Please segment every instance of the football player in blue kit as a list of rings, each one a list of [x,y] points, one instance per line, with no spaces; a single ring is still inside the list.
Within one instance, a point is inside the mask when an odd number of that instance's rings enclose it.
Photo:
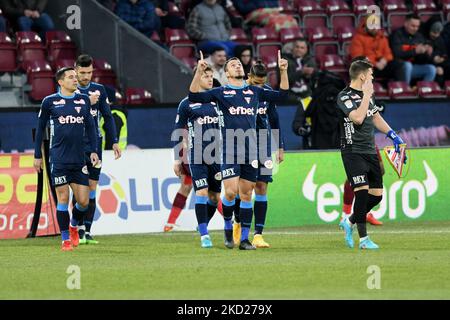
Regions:
[[[99,161],[97,153],[97,137],[93,118],[90,112],[90,101],[88,96],[76,92],[78,82],[74,68],[68,67],[57,70],[56,81],[60,87],[60,91],[43,99],[40,112],[36,137],[34,166],[39,173],[42,168],[42,155],[41,146],[43,138],[43,133],[48,122],[50,123],[50,155],[49,159],[52,182],[55,187],[57,196],[57,218],[62,237],[62,251],[70,251],[78,245],[79,239],[77,228],[78,223],[87,212],[89,200],[89,177],[85,159],[86,146],[83,138],[86,130],[88,141],[88,151],[91,164],[95,166]],[[69,185],[77,200],[72,212],[72,220],[68,211],[69,195]]]
[[[194,103],[189,101],[187,97],[179,103],[175,125],[177,136],[185,137],[184,130],[188,130],[187,134],[188,156],[189,167],[195,192],[195,211],[198,224],[198,228],[201,238],[201,247],[205,248],[209,248],[213,246],[207,227],[209,221],[208,216],[214,216],[220,196],[221,191],[220,126],[222,122],[217,105],[214,101],[203,103]],[[204,91],[212,88],[213,84],[213,70],[208,66],[204,70],[200,78],[200,90]],[[182,160],[176,159],[174,165],[174,171],[177,176],[181,177],[182,173]],[[213,139],[203,139],[208,135]],[[212,151],[207,155],[208,147]],[[180,154],[175,150],[175,155]]]
[[[224,230],[225,236],[225,246],[231,250],[234,246],[232,217],[235,204],[235,199],[238,193],[241,201],[240,206],[240,215],[242,229],[239,250],[254,250],[255,248],[248,239],[253,214],[252,195],[258,175],[258,163],[256,133],[256,118],[258,106],[260,101],[274,102],[281,101],[286,97],[289,86],[287,71],[288,62],[282,58],[278,51],[278,62],[281,78],[280,91],[276,91],[249,85],[244,80],[244,71],[241,63],[238,58],[232,58],[228,60],[224,67],[228,80],[228,85],[201,92],[200,80],[203,72],[208,66],[201,51],[197,69],[190,87],[189,101],[201,103],[216,102],[219,109],[223,116],[224,124],[222,128],[223,150],[222,176],[225,192],[222,202],[223,213],[225,222]]]
[[[255,219],[254,235],[252,243],[256,248],[268,248],[271,246],[263,239],[262,235],[265,223],[268,205],[267,196],[268,183],[273,182],[272,175],[273,164],[272,159],[272,151],[276,151],[276,159],[277,163],[281,163],[284,159],[284,143],[282,137],[278,114],[275,103],[260,102],[257,112],[258,157],[259,161],[258,174],[255,187],[254,215]],[[265,66],[261,61],[258,61],[251,67],[247,82],[248,84],[270,89],[272,88],[266,84],[267,80],[267,70]],[[233,236],[234,242],[237,243],[241,236],[241,227],[238,204],[240,200],[236,199],[236,206],[234,211]],[[277,139],[276,143],[272,145],[272,139]]]
[[[86,151],[85,155],[87,167],[89,172],[89,186],[90,190],[89,197],[89,209],[83,220],[79,222],[78,230],[80,239],[80,244],[96,244],[99,242],[93,239],[91,233],[91,229],[96,209],[96,191],[100,175],[102,164],[102,136],[99,127],[100,117],[103,117],[105,125],[105,132],[113,143],[112,147],[116,160],[121,157],[121,151],[118,142],[118,138],[116,131],[115,123],[112,115],[106,91],[103,85],[91,81],[93,73],[93,59],[89,55],[83,54],[77,58],[75,65],[75,69],[77,73],[78,85],[78,92],[88,95],[91,103],[90,111],[93,116],[98,139],[98,147],[97,145],[98,155],[100,160],[96,166],[92,166],[89,160],[88,139],[85,135],[84,139],[86,146]]]

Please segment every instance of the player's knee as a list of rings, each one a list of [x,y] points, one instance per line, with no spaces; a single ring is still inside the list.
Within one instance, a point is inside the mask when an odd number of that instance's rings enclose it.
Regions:
[[[76,202],[80,205],[78,206],[84,207],[82,208],[88,207],[89,203],[89,199],[88,198],[84,198],[83,196],[83,199],[79,199],[81,200]]]
[[[208,197],[208,189],[206,188],[202,189],[196,191],[196,196]]]
[[[373,196],[382,198],[383,194],[383,189],[378,189],[379,188],[375,189],[369,189],[369,194]]]
[[[355,193],[362,190],[369,190],[369,186],[368,185],[364,185],[362,186],[356,187],[353,189],[354,193]]]
[[[210,201],[212,201],[214,203],[218,203],[218,202],[220,198],[220,193],[212,192],[210,191],[208,195]]]
[[[236,198],[237,192],[236,190],[232,189],[227,189],[229,190],[225,190],[225,197],[228,201],[232,201]]]
[[[186,196],[190,193],[192,189],[192,185],[188,185],[182,184],[180,188],[180,193]]]
[[[257,182],[255,188],[255,194],[260,195],[266,195],[267,193],[267,184],[262,182]]]

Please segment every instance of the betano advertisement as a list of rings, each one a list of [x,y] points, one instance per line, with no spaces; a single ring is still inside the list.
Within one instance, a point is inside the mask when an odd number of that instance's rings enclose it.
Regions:
[[[110,234],[161,232],[170,212],[172,201],[180,185],[180,180],[174,175],[172,167],[172,149],[157,149],[155,150],[126,150],[121,159],[115,161],[112,152],[104,152],[102,172],[97,193],[97,207],[92,232],[97,235]],[[337,224],[341,213],[343,189],[345,177],[339,152],[304,152],[286,154],[285,160],[279,167],[269,188],[269,211],[267,217],[267,227],[296,226],[311,224]],[[410,167],[406,178],[399,179],[385,159],[386,173],[384,177],[385,189],[383,201],[373,214],[382,221],[433,220],[449,219],[447,200],[448,196],[450,172],[448,165],[450,149],[412,149],[409,158]],[[36,187],[36,175],[32,166],[32,155],[27,154],[19,155],[0,155],[0,238],[21,238],[26,236],[33,216]],[[44,192],[44,200],[38,235],[55,233],[53,211],[49,205],[48,192]],[[192,193],[177,222],[179,230],[195,230],[196,223]],[[217,213],[210,224],[210,229],[221,229],[224,223]]]
[[[35,205],[37,184],[37,175],[33,165],[33,154],[0,154],[0,239],[11,238],[25,238],[29,231],[33,218]],[[42,211],[39,222],[37,235],[46,235],[59,233],[56,220],[56,213],[50,202],[48,187],[46,184],[43,193]]]
[[[300,226],[308,224],[333,223],[338,223],[342,210],[343,185],[346,179],[341,159],[340,152],[288,153],[285,159],[269,188],[269,211],[267,221],[267,226]],[[450,220],[450,215],[448,211],[448,197],[450,172],[448,164],[450,157],[450,148],[443,149],[414,149],[410,151],[408,168],[404,168],[404,173],[408,172],[406,177],[399,179],[383,155],[383,160],[386,172],[384,176],[384,193],[382,203],[372,211],[375,217],[384,221],[433,220]]]

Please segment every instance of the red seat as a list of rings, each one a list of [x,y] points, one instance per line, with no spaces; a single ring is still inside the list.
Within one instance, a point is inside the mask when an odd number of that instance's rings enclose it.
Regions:
[[[436,4],[431,0],[412,0],[413,8],[414,12],[420,17],[422,22],[426,22],[431,16],[435,16],[436,15],[440,16],[440,19],[443,20],[443,16],[441,12],[437,9]]]
[[[324,27],[328,26],[328,18],[326,14],[325,8],[320,5],[320,3],[314,0],[294,0],[294,5],[297,9],[300,15],[302,27],[306,29],[318,26],[324,26]]]
[[[155,101],[151,93],[147,90],[143,88],[127,88],[126,93],[126,103],[130,105],[146,105],[155,103]]]
[[[334,37],[333,33],[329,29],[325,27],[316,27],[307,30],[308,38],[309,36],[309,41],[312,45],[312,54],[318,57],[325,54],[337,54],[339,51],[339,44]]]
[[[251,41],[248,38],[246,34],[242,28],[232,28],[231,31],[230,36],[230,40],[240,44],[244,44],[251,45]]]
[[[192,69],[197,65],[197,59],[194,57],[184,57],[180,59],[185,65]]]
[[[117,87],[117,82],[115,73],[112,68],[112,67],[106,60],[102,59],[94,59],[93,65],[94,69],[93,76],[92,80],[99,83],[104,85],[108,85],[113,87]]]
[[[399,0],[383,0],[383,9],[384,13],[387,18],[388,33],[390,34],[393,31],[403,26],[406,16],[410,13],[407,8],[403,1]]]
[[[362,15],[367,15],[368,13],[368,8],[375,5],[375,1],[373,0],[354,0],[352,1],[353,5],[353,11],[357,16]]]
[[[116,89],[115,96],[116,99],[114,104],[117,105],[122,105],[126,104],[126,100],[124,96]]]
[[[355,33],[355,28],[350,26],[344,26],[346,27],[341,27],[336,30],[336,33],[338,41],[340,45],[340,53],[341,55],[345,55],[351,43],[351,41]]]
[[[389,93],[386,88],[384,88],[381,84],[377,82],[373,82],[374,92],[376,98],[379,99],[388,99],[390,98]]]
[[[444,90],[439,86],[437,82],[431,81],[419,81],[418,83],[417,81],[417,86],[419,97],[428,98],[445,98],[446,94]]]
[[[24,69],[23,63],[26,61],[41,60],[45,60],[46,58],[45,47],[41,39],[37,33],[30,31],[25,32],[21,31],[16,33],[16,37],[18,46],[18,59],[21,64],[21,67]]]
[[[445,82],[445,88],[447,96],[450,97],[450,80],[446,81]]]
[[[77,53],[77,49],[75,43],[71,39],[69,35],[63,31],[47,31],[46,34],[46,45],[48,52],[48,57],[51,62],[55,61],[59,59],[76,59]]]
[[[262,43],[268,43],[279,42],[279,34],[275,29],[269,28],[258,28],[256,27],[252,29],[252,35],[253,41],[256,45]]]
[[[260,57],[262,61],[268,70],[273,70],[277,68],[278,64],[278,56],[276,55],[266,55],[268,56],[264,56]]]
[[[278,53],[278,50],[281,50],[281,44],[262,44],[257,47],[257,57],[261,58],[262,59],[267,59],[267,57],[277,57]]]
[[[329,19],[329,27],[333,29],[344,26],[355,26],[356,18],[347,3],[342,0],[326,0],[324,3]]]
[[[287,15],[296,16],[298,17],[298,13],[295,8],[293,3],[291,1],[287,0],[280,0],[278,1],[279,5],[280,13],[287,14]]]
[[[346,68],[343,60],[340,56],[332,54],[326,54],[317,58],[321,69],[330,71],[335,72],[347,72],[347,68]]]
[[[17,70],[17,66],[16,57],[17,52],[16,45],[13,40],[9,37],[7,33],[0,32],[0,72],[13,72]]]
[[[291,28],[286,28],[280,29],[280,39],[283,44],[294,41],[300,39],[304,38],[304,36],[299,27],[295,27]]]
[[[159,32],[154,31],[151,36],[151,40],[157,43],[161,43],[162,42],[160,37],[158,33]]]
[[[165,28],[165,36],[166,42],[169,47],[170,53],[178,58],[184,57],[195,56],[196,47],[187,34],[183,29],[173,29]]]
[[[54,74],[50,65],[47,61],[43,60],[37,60],[33,61],[25,61],[23,65],[26,71],[27,75],[27,83],[31,85],[31,90],[29,94],[30,99],[34,101],[40,101],[47,96],[54,93],[56,89],[54,78]]]
[[[389,95],[394,99],[413,99],[418,97],[416,92],[405,82],[398,81],[388,82],[388,87]]]
[[[75,64],[75,59],[60,59],[56,61],[55,61],[53,65],[54,69],[57,70],[58,70],[64,67],[73,67]]]

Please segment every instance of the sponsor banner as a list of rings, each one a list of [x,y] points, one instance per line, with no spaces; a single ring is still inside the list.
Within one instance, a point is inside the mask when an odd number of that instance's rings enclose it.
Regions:
[[[114,161],[114,155],[112,151],[103,151],[102,171],[97,190],[97,207],[92,228],[92,232],[97,235],[106,234],[113,234],[162,232],[171,210],[173,200],[180,186],[180,179],[173,173],[173,149],[156,149],[152,150],[126,150],[120,159]],[[187,200],[186,205],[177,221],[178,230],[189,231],[196,230],[197,224],[195,213],[195,198],[192,191]],[[223,229],[223,219],[217,212],[209,225],[209,229]]]
[[[25,238],[29,232],[34,213],[37,185],[37,175],[33,165],[34,158],[32,154],[25,154],[0,154],[0,239],[13,238]],[[51,203],[50,192],[47,184],[45,182],[44,186],[42,208],[37,233],[37,235],[48,235],[60,233],[56,221],[56,211]]]
[[[269,187],[268,195],[269,203],[269,211],[267,217],[267,226],[275,227],[284,226],[300,226],[308,224],[319,224],[328,223],[337,224],[342,213],[343,195],[343,185],[346,179],[340,152],[307,152],[303,153],[288,153]],[[448,212],[448,195],[450,176],[448,168],[448,160],[450,156],[450,148],[438,148],[434,149],[411,149],[408,158],[408,163],[404,170],[405,177],[399,179],[397,175],[383,156],[384,168],[385,166],[383,201],[372,211],[375,217],[383,221],[442,220],[450,219]]]

